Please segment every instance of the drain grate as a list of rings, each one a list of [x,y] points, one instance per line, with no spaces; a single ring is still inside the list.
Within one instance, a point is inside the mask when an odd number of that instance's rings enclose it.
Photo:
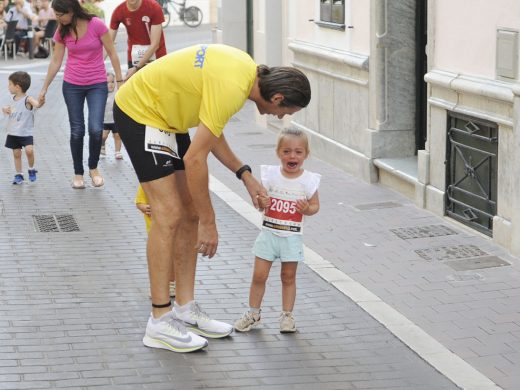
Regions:
[[[390,229],[391,232],[395,234],[402,239],[412,239],[419,238],[436,237],[443,236],[459,234],[457,232],[447,226],[443,225],[428,225],[424,226],[410,227]]]
[[[51,214],[47,215],[33,215],[33,221],[36,232],[73,232],[80,231],[79,226],[76,221],[73,215],[69,214]]]
[[[402,204],[395,202],[387,201],[389,202],[381,202],[364,204],[356,205],[354,207],[359,210],[363,211],[370,210],[375,210],[391,208],[402,207]]]
[[[474,245],[458,245],[456,246],[442,246],[440,247],[416,250],[415,251],[418,255],[426,260],[440,260],[438,261],[446,260],[450,260],[483,256],[489,255],[483,251],[479,248]]]

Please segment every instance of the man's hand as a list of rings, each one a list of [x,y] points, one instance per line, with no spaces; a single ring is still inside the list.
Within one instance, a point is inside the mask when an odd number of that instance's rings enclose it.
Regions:
[[[197,252],[201,254],[205,257],[207,256],[211,259],[216,253],[218,245],[218,234],[216,224],[212,223],[207,224],[199,223],[198,232],[198,237],[196,246]]]
[[[133,67],[128,69],[127,74],[126,72],[125,79],[124,78],[125,82],[127,80],[133,75],[137,72],[137,68],[135,66]]]
[[[262,210],[266,207],[265,206],[261,206],[258,199],[267,197],[268,198],[266,189],[262,185],[250,172],[243,172],[242,179],[246,188],[249,193],[255,208]]]
[[[259,207],[262,210],[271,208],[270,207],[270,196],[258,195],[257,196]]]

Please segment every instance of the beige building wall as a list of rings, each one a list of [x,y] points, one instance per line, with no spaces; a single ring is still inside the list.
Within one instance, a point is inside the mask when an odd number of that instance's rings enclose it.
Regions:
[[[446,177],[447,118],[450,113],[464,114],[497,124],[499,130],[497,214],[493,220],[493,240],[509,249],[515,254],[520,254],[520,241],[512,238],[520,236],[520,208],[514,203],[520,190],[520,155],[520,137],[518,133],[520,113],[520,87],[515,78],[500,77],[496,72],[498,60],[516,64],[512,72],[519,75],[518,52],[507,42],[497,54],[497,28],[514,32],[520,30],[520,3],[516,0],[472,0],[469,8],[467,0],[428,0],[427,86],[427,140],[424,150],[416,151],[415,140],[416,115],[415,88],[416,39],[415,32],[415,0],[346,0],[345,29],[332,29],[319,25],[320,5],[319,0],[254,0],[254,59],[260,63],[293,65],[303,70],[310,79],[313,95],[310,106],[290,118],[290,122],[309,133],[314,154],[365,180],[389,185],[412,199],[419,205],[441,215],[445,215]],[[285,124],[274,119],[263,122],[276,129]]]
[[[497,206],[496,215],[493,219],[493,240],[507,248],[514,254],[520,255],[520,243],[512,238],[520,235],[520,214],[516,201],[520,188],[518,179],[520,172],[516,150],[520,143],[518,132],[519,120],[518,78],[503,78],[497,71],[497,59],[505,57],[506,63],[513,64],[518,57],[518,48],[506,45],[499,50],[497,43],[497,29],[520,32],[520,2],[512,0],[497,0],[490,2],[483,0],[474,0],[469,8],[465,0],[430,0],[429,21],[430,21],[428,51],[430,62],[426,77],[429,87],[428,139],[425,150],[419,152],[419,178],[417,187],[422,189],[417,197],[424,206],[442,216],[445,208],[447,120],[449,113],[456,113],[491,122],[498,126]],[[517,61],[514,71],[518,76],[519,70]]]

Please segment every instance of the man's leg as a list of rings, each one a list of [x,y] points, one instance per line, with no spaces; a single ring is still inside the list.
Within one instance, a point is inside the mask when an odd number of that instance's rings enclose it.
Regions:
[[[180,194],[177,173],[152,181],[141,183],[153,212],[153,222],[148,237],[147,253],[149,274],[151,289],[152,303],[156,305],[164,305],[170,301],[169,292],[169,280],[171,259],[187,245],[179,242],[180,248],[174,252],[174,247],[180,240],[179,236],[186,238],[189,234],[185,232],[182,221],[185,216],[183,200]],[[176,260],[179,288],[178,297],[193,299],[194,273],[196,258],[195,256],[184,264],[185,260]],[[156,319],[172,309],[170,307],[158,308],[154,307],[152,313]],[[194,233],[188,229],[189,233]]]

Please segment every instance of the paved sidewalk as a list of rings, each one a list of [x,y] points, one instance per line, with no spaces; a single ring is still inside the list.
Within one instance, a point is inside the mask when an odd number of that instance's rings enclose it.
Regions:
[[[70,186],[72,167],[68,143],[68,128],[66,112],[58,79],[49,90],[48,103],[37,115],[38,128],[35,141],[38,181],[17,186],[11,186],[12,166],[11,157],[6,149],[0,154],[1,200],[0,227],[0,389],[93,388],[120,389],[185,389],[198,388],[341,389],[452,389],[457,388],[405,346],[380,324],[305,266],[301,267],[299,275],[299,296],[296,310],[299,332],[293,335],[280,335],[277,318],[280,308],[279,268],[275,266],[265,299],[263,327],[249,334],[235,334],[228,339],[212,341],[206,351],[184,355],[143,347],[141,340],[150,308],[145,253],[145,237],[143,221],[132,203],[137,183],[127,157],[117,162],[111,155],[99,164],[107,182],[103,189],[73,190]],[[252,265],[250,249],[258,230],[220,200],[215,199],[221,238],[219,255],[211,261],[201,259],[198,269],[197,298],[212,315],[231,323],[244,311]],[[80,229],[76,232],[35,232],[34,215],[72,215]]]
[[[37,115],[36,158],[39,177],[37,182],[16,187],[10,184],[13,168],[9,149],[0,152],[0,251],[0,389],[90,388],[125,389],[247,388],[292,389],[455,389],[454,385],[352,301],[305,265],[299,268],[296,311],[299,333],[292,335],[280,335],[277,320],[280,308],[279,266],[273,269],[265,299],[262,327],[248,334],[234,334],[230,339],[211,341],[207,351],[184,355],[144,348],[141,341],[149,310],[144,224],[132,202],[137,182],[126,155],[124,161],[116,161],[111,154],[99,165],[107,184],[103,189],[71,190],[72,166],[68,141],[68,123],[59,79],[49,89],[48,103]],[[396,193],[376,185],[368,185],[312,157],[305,166],[324,175],[320,193],[322,210],[308,221],[305,244],[375,294],[504,389],[520,388],[520,316],[518,312],[520,291],[519,262],[486,239],[416,207]],[[232,323],[245,309],[252,266],[250,249],[258,229],[220,199],[214,198],[220,233],[219,255],[210,261],[201,259],[198,269],[197,297],[211,315]],[[260,163],[277,163],[274,153],[275,134],[253,124],[253,107],[249,103],[228,126],[224,133],[237,152],[258,173]],[[34,232],[33,215],[70,214],[80,227],[78,232]],[[453,269],[477,264],[464,259],[452,261],[435,259],[435,255],[458,256],[473,252],[481,256],[483,251],[511,263],[505,267],[458,271]],[[246,200],[246,192],[234,176],[212,160],[210,173]],[[420,227],[443,225],[442,232],[454,231],[451,235],[410,239],[415,231],[391,231],[402,227]],[[43,77],[36,74],[30,93],[38,93]],[[7,85],[7,72],[0,72],[1,85]],[[475,247],[440,249],[468,244]]]

